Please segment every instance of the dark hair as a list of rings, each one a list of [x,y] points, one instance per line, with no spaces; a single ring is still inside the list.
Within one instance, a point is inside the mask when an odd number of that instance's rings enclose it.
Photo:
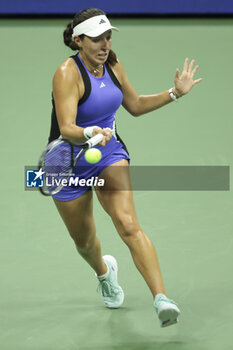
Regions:
[[[94,8],[88,8],[80,12],[75,14],[73,21],[68,23],[67,28],[64,30],[63,35],[65,45],[69,47],[73,50],[76,51],[80,49],[76,43],[72,40],[73,28],[77,25],[90,18],[95,17],[93,16],[105,15],[105,14],[102,10]],[[116,54],[111,50],[110,50],[107,61],[109,64],[113,66],[118,62]],[[84,34],[83,34],[78,37],[82,40],[83,40],[85,36]]]

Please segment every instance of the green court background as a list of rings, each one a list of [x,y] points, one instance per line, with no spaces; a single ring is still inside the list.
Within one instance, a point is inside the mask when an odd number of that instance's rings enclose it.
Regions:
[[[97,281],[91,269],[78,255],[51,200],[35,192],[24,191],[24,165],[37,165],[38,156],[46,143],[50,125],[51,95],[51,83],[54,72],[63,60],[73,53],[62,44],[62,32],[68,20],[6,20],[0,19],[1,62],[0,66],[1,134],[1,224],[0,249],[0,350],[109,350],[116,349],[207,350],[232,349],[233,306],[232,257],[232,203],[232,191],[220,192],[143,192],[135,191],[134,196],[140,224],[155,244],[159,257],[168,295],[177,301],[182,311],[179,324],[165,329],[160,328],[153,306],[150,292],[134,266],[127,248],[119,238],[110,220],[95,199],[95,215],[98,235],[102,243],[103,254],[113,254],[119,262],[119,279],[126,296],[124,306],[118,310],[109,310],[104,307],[100,295],[96,293]],[[127,144],[134,165],[232,165],[232,151],[233,49],[232,45],[233,29],[233,20],[201,19],[114,19],[113,24],[120,27],[121,31],[113,34],[113,48],[123,63],[131,82],[139,94],[155,93],[171,88],[176,68],[182,68],[185,57],[195,58],[200,67],[197,77],[203,77],[203,82],[184,98],[159,110],[138,118],[133,118],[122,108],[118,111],[117,118],[118,131]],[[138,140],[145,144],[139,147]]]

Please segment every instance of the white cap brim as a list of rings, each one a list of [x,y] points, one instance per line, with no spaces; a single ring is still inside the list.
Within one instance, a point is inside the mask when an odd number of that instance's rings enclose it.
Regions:
[[[111,26],[104,26],[100,28],[86,32],[85,35],[86,35],[90,37],[97,37],[109,30],[114,30],[119,32],[119,29],[116,27],[114,27],[110,25]]]
[[[78,36],[84,34],[90,37],[97,37],[109,30],[113,30],[118,31],[120,30],[116,27],[112,26],[110,22],[106,16],[104,15],[99,15],[101,16],[97,16],[91,17],[91,18],[84,21],[73,28],[73,32],[72,37]]]

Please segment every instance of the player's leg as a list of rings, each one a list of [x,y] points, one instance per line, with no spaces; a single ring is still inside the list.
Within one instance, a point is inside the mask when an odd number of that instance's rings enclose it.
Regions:
[[[151,241],[143,231],[138,222],[132,194],[128,163],[126,160],[115,163],[107,168],[101,173],[101,177],[107,179],[105,189],[96,191],[100,202],[105,210],[111,217],[119,234],[129,248],[136,266],[142,275],[149,287],[154,298],[154,306],[159,318],[161,327],[165,327],[177,323],[180,311],[174,301],[167,298],[165,292],[157,256],[155,249]]]
[[[101,178],[106,179],[104,190],[97,189],[96,193],[101,204],[105,210],[110,216],[120,236],[129,248],[136,266],[142,275],[150,289],[154,298],[159,293],[165,294],[165,291],[157,256],[155,249],[151,241],[139,225],[133,199],[133,194],[131,190],[131,184],[128,163],[125,159],[113,164],[104,170],[101,174]]]
[[[83,194],[79,197],[73,200],[67,201],[61,201],[54,199],[55,204],[70,234],[74,241],[78,251],[83,258],[87,261],[89,265],[93,268],[97,275],[102,275],[106,273],[107,269],[102,257],[100,243],[96,235],[96,231],[94,219],[93,214],[93,204],[92,191],[88,190]]]
[[[69,231],[69,232],[75,243],[78,251],[80,254],[89,264],[93,268],[97,275],[103,296],[105,305],[109,308],[118,308],[123,303],[124,295],[122,288],[117,284],[117,265],[115,259],[110,256],[106,256],[102,257],[100,243],[96,235],[96,230],[93,215],[93,204],[92,191],[89,190],[79,197],[79,198],[66,202],[59,201],[55,199],[54,200],[60,214]]]

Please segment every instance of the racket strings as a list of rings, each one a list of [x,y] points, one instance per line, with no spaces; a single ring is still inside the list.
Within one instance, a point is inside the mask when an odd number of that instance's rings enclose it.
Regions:
[[[57,192],[64,182],[69,176],[72,170],[73,160],[73,147],[69,144],[65,142],[62,142],[48,151],[45,156],[43,164],[44,178],[44,191],[51,194]]]

